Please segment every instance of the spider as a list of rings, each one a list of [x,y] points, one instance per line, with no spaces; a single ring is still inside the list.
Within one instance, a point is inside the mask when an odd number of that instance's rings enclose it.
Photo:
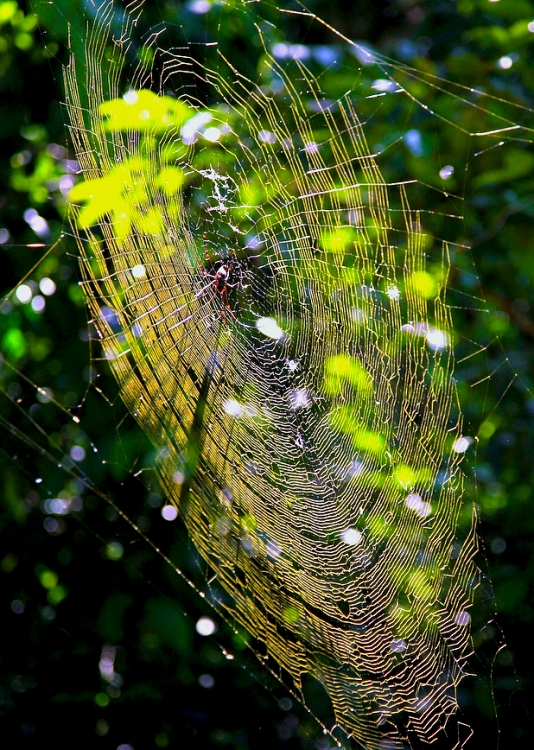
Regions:
[[[241,286],[241,267],[234,250],[229,257],[217,259],[212,258],[206,245],[206,234],[203,234],[203,241],[206,263],[212,269],[208,272],[203,265],[200,265],[200,270],[203,277],[212,280],[212,284],[207,285],[212,287],[216,293],[220,295],[223,305],[221,312],[222,321],[226,325],[226,316],[227,312],[234,316],[235,314],[231,307],[228,295],[230,290],[237,288]]]

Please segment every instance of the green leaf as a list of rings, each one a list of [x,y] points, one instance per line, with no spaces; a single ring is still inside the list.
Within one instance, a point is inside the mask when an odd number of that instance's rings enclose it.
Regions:
[[[356,359],[343,354],[339,354],[327,358],[325,362],[325,390],[331,395],[336,395],[342,392],[344,383],[351,385],[361,394],[370,395],[373,389],[373,382],[370,375],[362,364]]]
[[[17,328],[10,328],[4,335],[2,339],[2,350],[9,355],[12,359],[17,360],[21,358],[27,351],[27,345],[23,333]]]
[[[122,98],[103,102],[100,107],[100,111],[104,118],[104,128],[109,131],[148,131],[154,134],[161,134],[170,128],[179,129],[186,120],[196,114],[195,110],[181,100],[165,96],[159,96],[148,90],[142,89],[138,91],[130,91]]]

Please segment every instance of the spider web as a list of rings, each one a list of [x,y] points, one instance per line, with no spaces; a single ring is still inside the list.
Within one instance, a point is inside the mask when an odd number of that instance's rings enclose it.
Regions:
[[[470,731],[458,717],[457,687],[469,670],[471,607],[478,577],[473,559],[477,551],[475,510],[463,497],[462,455],[467,445],[454,376],[454,331],[450,303],[478,305],[447,284],[452,262],[465,248],[461,198],[409,178],[394,162],[395,141],[371,149],[365,135],[380,129],[380,116],[403,97],[432,117],[445,118],[450,101],[472,107],[479,96],[394,63],[338,37],[341,56],[356,58],[353,88],[342,91],[295,47],[273,47],[260,4],[231,8],[253,19],[263,53],[260,81],[244,76],[228,50],[200,45],[166,49],[164,28],[146,34],[141,56],[135,40],[143,19],[141,2],[119,24],[112,4],[104,4],[86,43],[86,72],[74,56],[66,73],[66,102],[72,139],[83,177],[72,195],[84,295],[106,360],[117,380],[123,402],[157,449],[156,467],[169,502],[174,504],[210,572],[208,590],[222,615],[254,636],[254,653],[305,703],[306,674],[321,682],[329,697],[334,719],[325,727],[341,745],[349,737],[365,748],[398,748],[442,740],[450,747],[464,746]],[[489,102],[486,130],[475,133],[451,123],[451,138],[479,139],[488,149],[513,129],[514,139],[529,136]]]
[[[159,72],[136,71],[125,101],[137,106],[139,92],[156,83],[158,94],[173,89],[179,101],[210,115],[230,143],[221,142],[224,157],[200,170],[195,164],[195,133],[173,127],[150,149],[150,134],[106,124],[99,70],[103,48],[101,32],[89,43],[88,110],[82,111],[73,63],[67,74],[67,103],[78,160],[87,179],[104,178],[120,164],[129,166],[148,148],[134,188],[125,183],[123,229],[106,219],[80,243],[84,292],[107,359],[119,382],[125,403],[159,450],[158,467],[168,498],[178,506],[190,536],[225,593],[219,605],[249,633],[299,692],[305,672],[319,680],[331,699],[336,725],[367,748],[400,747],[412,737],[432,742],[456,710],[456,691],[469,649],[468,610],[476,578],[472,560],[476,548],[474,523],[454,558],[452,554],[463,493],[457,446],[461,428],[453,377],[452,325],[442,282],[430,300],[425,295],[424,229],[419,212],[410,206],[405,184],[387,184],[368,146],[350,93],[329,103],[302,60],[283,67],[265,50],[264,69],[281,83],[278,98],[244,77],[220,55],[216,69],[202,64],[186,49],[167,52],[158,47]],[[169,197],[159,188],[163,150],[176,143],[174,163],[185,175],[193,171],[190,191]],[[160,223],[155,232],[128,223],[144,203]],[[219,257],[218,265],[199,271],[202,255],[198,237],[204,225],[205,258]],[[112,69],[108,96],[120,96],[119,72]],[[259,201],[250,186],[256,178],[263,188]],[[311,123],[305,103],[316,104]],[[121,54],[128,44],[127,32],[120,41]],[[205,104],[197,98],[198,88],[205,89]],[[450,246],[442,241],[445,265]]]

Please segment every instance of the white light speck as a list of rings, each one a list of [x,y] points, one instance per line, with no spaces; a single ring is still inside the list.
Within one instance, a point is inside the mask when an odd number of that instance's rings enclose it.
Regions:
[[[527,27],[529,32],[534,33],[534,21],[531,22],[527,24],[529,25]]]
[[[19,301],[25,304],[29,302],[32,298],[32,292],[31,287],[25,284],[21,284],[16,290],[15,295]]]
[[[196,624],[196,630],[200,635],[205,636],[209,636],[216,632],[216,626],[214,622],[211,618],[207,617],[201,617]]]
[[[273,55],[278,58],[287,58],[303,60],[308,58],[310,55],[310,49],[304,45],[298,44],[291,45],[281,42],[273,45],[272,50]]]
[[[265,143],[275,143],[277,139],[276,138],[275,134],[269,131],[265,130],[261,130],[258,134],[258,138],[260,142]]]
[[[440,175],[441,179],[446,180],[453,176],[454,172],[454,167],[451,165],[447,165],[443,167],[442,167],[439,172],[439,177]]]
[[[51,296],[55,293],[56,289],[56,285],[54,281],[47,277],[45,277],[40,280],[39,285],[40,291],[46,296]]]
[[[395,300],[399,300],[400,298],[400,291],[397,286],[391,286],[386,290],[386,294],[390,299]]]
[[[63,195],[67,195],[75,184],[74,178],[70,175],[65,175],[60,178],[58,185],[60,191]]]
[[[240,418],[243,414],[243,408],[240,403],[233,399],[227,399],[223,404],[223,408],[226,413],[230,416],[236,418]]]
[[[38,296],[34,297],[31,303],[31,307],[35,312],[40,313],[44,311],[46,304],[44,297],[40,295],[36,295]]]
[[[353,528],[348,528],[341,534],[341,538],[343,542],[349,545],[355,546],[361,543],[362,536],[361,532]]]
[[[267,557],[274,561],[280,556],[281,552],[281,548],[277,541],[269,541],[266,546],[266,553]]]
[[[277,323],[273,318],[267,317],[261,317],[256,322],[256,326],[259,332],[272,339],[277,341],[283,338],[284,334],[283,330],[279,327]]]
[[[513,64],[513,60],[511,56],[506,55],[504,56],[503,56],[498,60],[497,65],[502,69],[510,69]]]
[[[453,450],[457,453],[462,453],[466,452],[469,447],[473,442],[473,440],[471,437],[463,436],[454,441]]]
[[[123,95],[123,99],[128,105],[132,105],[138,102],[138,93],[133,90],[129,90]]]
[[[177,471],[173,473],[173,482],[178,485],[182,485],[184,483],[185,477],[184,473],[181,471]],[[173,506],[168,506],[171,507],[175,507]]]
[[[44,512],[48,514],[61,515],[65,515],[69,513],[70,505],[70,500],[67,500],[59,498],[55,498],[47,500],[43,503],[43,508]]]
[[[184,123],[181,129],[181,134],[182,140],[186,145],[190,145],[197,141],[200,128],[212,121],[212,115],[207,112],[199,112]]]
[[[406,642],[402,639],[395,639],[391,644],[391,650],[397,653],[402,653],[406,648]]]
[[[221,136],[221,132],[219,128],[214,127],[210,127],[205,130],[203,134],[204,138],[210,142],[217,142]]]
[[[261,240],[258,236],[254,235],[251,235],[247,240],[246,248],[255,249],[259,248],[263,244],[263,240]]]
[[[288,56],[289,52],[289,46],[284,43],[277,43],[273,45],[272,50],[274,57],[280,58],[284,58]]]
[[[406,506],[412,509],[416,509],[422,501],[422,499],[419,494],[415,493],[410,493],[405,500]]]
[[[439,350],[448,347],[450,343],[450,339],[449,335],[445,332],[441,331],[437,329],[430,329],[426,334],[426,341],[430,349],[434,350]]]
[[[424,518],[428,517],[432,511],[431,505],[427,502],[422,500],[419,494],[415,493],[411,493],[406,497],[405,502],[406,506],[415,512],[419,517]]]
[[[209,12],[211,8],[211,3],[207,0],[193,0],[193,2],[190,2],[187,7],[192,12],[196,14],[205,14]]]
[[[70,455],[72,459],[78,462],[83,461],[86,455],[84,448],[76,445],[72,447],[70,451]]]
[[[307,408],[312,404],[306,390],[304,389],[299,389],[291,392],[290,399],[291,408],[294,410],[301,408]]]
[[[362,461],[358,460],[353,460],[349,466],[347,472],[347,480],[361,475],[364,470],[364,465]],[[360,515],[363,514],[363,510],[364,509],[360,508]]]
[[[38,213],[35,209],[31,208],[25,211],[23,215],[24,219],[35,233],[40,237],[46,237],[49,233],[49,227],[47,221],[42,217]]]
[[[146,275],[146,271],[145,266],[141,264],[136,264],[132,269],[132,274],[136,279],[140,279],[145,277]]]
[[[390,92],[398,90],[397,84],[393,81],[386,79],[376,79],[372,84],[371,88],[376,91],[381,92]]]
[[[172,505],[165,505],[161,510],[161,514],[165,521],[171,521],[175,520],[178,514],[177,509]]]
[[[467,612],[463,611],[457,614],[455,618],[455,621],[458,625],[465,626],[469,624],[471,619],[470,615]]]
[[[304,45],[300,44],[295,44],[290,46],[290,57],[293,59],[297,59],[302,60],[306,59],[310,56],[310,52],[309,48]]]

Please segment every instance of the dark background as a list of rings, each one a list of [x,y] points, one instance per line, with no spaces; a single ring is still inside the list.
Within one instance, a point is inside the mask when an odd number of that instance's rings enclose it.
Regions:
[[[94,16],[91,4],[59,0],[53,4],[0,2],[0,251],[2,259],[0,325],[0,629],[0,723],[6,747],[87,745],[105,750],[127,744],[134,747],[328,748],[314,721],[260,665],[246,647],[105,500],[111,497],[190,578],[202,580],[202,563],[175,524],[159,524],[161,497],[151,469],[152,449],[116,398],[116,388],[90,341],[65,199],[72,166],[63,108],[62,66],[67,60],[68,19],[72,51],[81,61],[85,26]],[[480,584],[473,617],[475,676],[462,683],[459,699],[465,719],[476,728],[471,747],[526,747],[532,731],[527,707],[532,704],[532,586],[534,581],[532,475],[534,400],[532,393],[534,337],[534,240],[533,227],[534,159],[528,143],[534,133],[522,132],[523,142],[493,149],[479,164],[474,143],[455,145],[449,127],[433,118],[425,153],[405,165],[418,178],[425,179],[425,165],[440,150],[464,163],[465,173],[455,186],[464,195],[465,236],[472,249],[455,265],[452,285],[470,292],[472,301],[454,313],[460,351],[483,351],[456,369],[469,434],[479,435],[465,463],[467,493],[480,513]],[[534,4],[525,0],[346,2],[309,2],[307,7],[350,38],[366,41],[402,63],[490,93],[518,107],[502,106],[519,122],[532,125],[533,87]],[[207,13],[193,13],[193,3],[146,3],[146,26],[166,22],[169,38],[220,42],[232,50],[249,76],[254,77],[259,53],[251,44],[244,16],[216,6]],[[325,29],[272,12],[279,39],[310,44],[332,44],[335,38]],[[57,284],[42,313],[7,296],[26,275],[34,286],[45,276]],[[55,514],[45,501],[63,496],[82,498],[68,515]],[[195,622],[205,613],[220,625],[216,637],[204,638],[195,632]],[[103,652],[114,655],[115,685],[104,679],[98,667]],[[468,126],[472,133],[484,127],[483,117],[473,110]],[[75,444],[86,451],[83,463],[66,458]],[[446,114],[450,120],[467,117],[461,107]],[[474,312],[473,298],[481,298],[482,315]],[[236,655],[226,660],[224,649]]]

